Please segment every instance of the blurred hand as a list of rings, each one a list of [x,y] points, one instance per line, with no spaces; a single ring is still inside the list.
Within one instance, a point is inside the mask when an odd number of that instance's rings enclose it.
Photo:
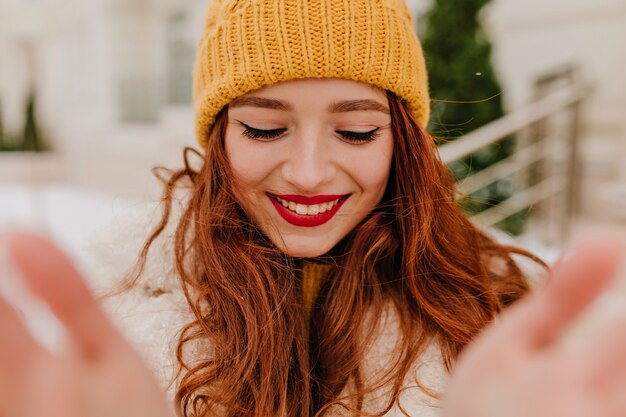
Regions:
[[[53,244],[40,236],[20,233],[9,236],[9,253],[30,290],[47,304],[64,325],[70,338],[64,351],[60,354],[52,353],[35,342],[15,310],[0,298],[0,416],[39,417],[172,417],[174,413],[151,373],[138,356],[109,322],[72,264]]]
[[[520,302],[505,313],[474,342],[466,350],[459,360],[446,394],[443,417],[626,417],[626,318],[614,323],[596,338],[575,344],[564,344],[560,337],[565,329],[608,285],[615,275],[622,249],[618,242],[608,239],[592,240],[578,246],[569,257],[554,268],[551,279],[545,288]]]

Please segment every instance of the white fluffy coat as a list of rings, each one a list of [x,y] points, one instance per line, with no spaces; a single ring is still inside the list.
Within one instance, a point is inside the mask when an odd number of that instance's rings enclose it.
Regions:
[[[144,273],[138,285],[128,291],[110,298],[103,299],[103,305],[113,321],[139,352],[154,372],[171,399],[175,392],[175,385],[172,381],[176,367],[175,349],[179,332],[185,324],[191,321],[191,315],[173,269],[173,254],[170,246],[172,230],[170,226],[156,241],[150,252]],[[98,295],[112,288],[136,261],[141,246],[155,220],[160,214],[156,207],[127,216],[124,220],[115,222],[106,230],[98,234],[90,243],[89,275],[92,279],[91,284]],[[438,415],[438,401],[426,395],[413,381],[416,377],[425,387],[441,393],[448,376],[442,361],[439,349],[434,343],[424,353],[409,374],[400,397],[401,407],[412,417],[434,417]],[[372,376],[385,369],[392,357],[399,333],[399,324],[393,308],[388,308],[380,321],[380,331],[364,362],[364,377]],[[365,399],[365,410],[373,412],[381,410],[388,402],[388,389],[382,389]],[[405,417],[397,403],[385,416],[390,417]],[[338,409],[333,416],[343,415]]]

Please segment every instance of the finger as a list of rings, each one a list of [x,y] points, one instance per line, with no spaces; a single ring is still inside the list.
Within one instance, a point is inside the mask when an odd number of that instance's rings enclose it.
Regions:
[[[528,341],[533,345],[540,347],[552,342],[573,320],[603,292],[616,277],[623,249],[622,243],[615,239],[606,237],[588,240],[576,246],[570,257],[558,263],[552,272],[551,279],[542,292],[537,295],[534,307],[526,322]]]
[[[46,238],[30,233],[14,233],[8,236],[8,249],[17,267],[21,272],[25,281],[33,293],[45,301],[54,313],[64,324],[80,350],[90,358],[97,359],[104,355],[114,347],[118,347],[122,340],[110,323],[100,308],[73,264],[66,255]]]
[[[18,312],[13,308],[0,296],[0,415],[6,410],[10,402],[16,395],[22,379],[32,364],[35,358],[41,358],[45,357],[46,353],[31,337],[24,325]]]
[[[544,288],[512,308],[510,312],[504,314],[498,326],[498,343],[503,342],[510,344],[516,341],[522,346],[532,349],[541,349],[560,336],[563,331],[610,284],[615,277],[623,248],[619,240],[609,237],[588,240],[576,245],[568,258],[559,262],[553,269],[550,280]]]

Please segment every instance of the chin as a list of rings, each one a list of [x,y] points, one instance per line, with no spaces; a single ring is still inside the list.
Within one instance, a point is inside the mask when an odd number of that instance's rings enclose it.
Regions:
[[[329,251],[327,250],[318,250],[307,248],[305,249],[286,249],[282,250],[290,257],[295,258],[314,258],[319,257],[323,255]]]
[[[326,243],[321,245],[317,245],[307,244],[308,245],[299,244],[291,245],[287,243],[286,245],[281,245],[280,248],[284,253],[291,257],[296,258],[312,258],[319,257],[326,254],[332,247]]]

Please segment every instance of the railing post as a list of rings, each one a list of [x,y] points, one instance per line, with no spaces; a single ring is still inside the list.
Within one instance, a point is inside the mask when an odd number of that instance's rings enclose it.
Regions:
[[[556,175],[564,179],[567,185],[563,191],[536,205],[534,209],[535,215],[539,217],[540,232],[544,242],[552,243],[563,242],[567,237],[576,209],[575,205],[577,184],[579,180],[577,153],[577,148],[579,125],[578,113],[579,101],[544,119],[535,124],[534,129],[542,152],[556,150],[556,153],[545,153],[545,158],[539,161],[534,168],[534,180],[539,180]],[[544,98],[556,89],[569,85],[575,85],[579,79],[577,66],[566,65],[535,80],[535,101]],[[555,138],[562,138],[556,143],[546,143],[554,137],[552,132],[556,132]],[[563,125],[559,113],[567,118],[567,126]],[[560,150],[565,150],[565,155],[558,154]],[[560,165],[556,170],[555,165]]]
[[[570,231],[570,227],[574,217],[578,214],[579,208],[579,194],[581,177],[579,155],[579,142],[581,125],[580,124],[580,115],[581,101],[577,101],[570,106],[571,112],[570,129],[568,133],[569,151],[568,155],[567,172],[569,179],[566,194],[566,201],[565,218],[562,225],[561,234],[563,239],[567,238]]]

